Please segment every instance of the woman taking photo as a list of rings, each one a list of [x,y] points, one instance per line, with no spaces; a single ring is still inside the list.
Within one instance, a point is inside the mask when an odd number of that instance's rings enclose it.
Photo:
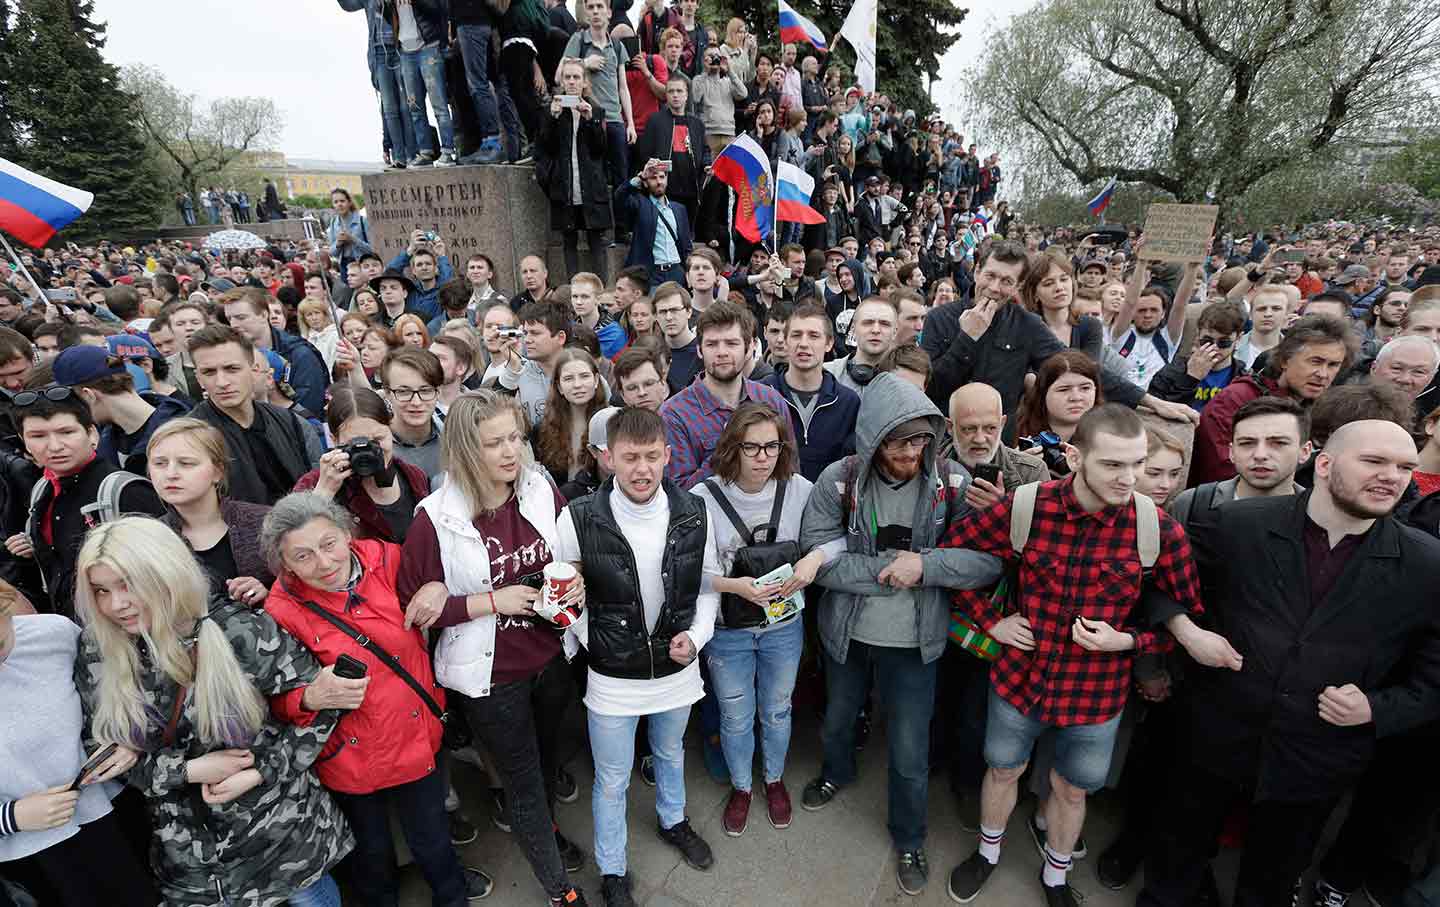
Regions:
[[[125,780],[145,795],[154,832],[151,862],[165,904],[189,905],[236,904],[328,907],[339,903],[339,892],[328,872],[354,844],[342,816],[310,771],[340,717],[332,701],[335,677],[267,615],[235,602],[221,602],[211,609],[208,580],[182,539],[156,520],[126,516],[91,529],[78,556],[75,601],[85,629],[75,672],[91,735],[87,749],[113,744],[137,758]],[[282,724],[270,714],[266,698],[296,692],[313,712],[324,708],[307,727]]]
[[[812,484],[797,472],[798,456],[788,437],[788,419],[764,404],[746,403],[734,412],[718,443],[711,461],[716,475],[692,490],[706,502],[724,577],[714,579],[714,590],[722,594],[722,606],[706,656],[721,713],[721,744],[732,788],[722,819],[726,834],[737,837],[746,830],[751,800],[756,714],[760,717],[765,795],[769,821],[780,830],[791,824],[791,800],[783,778],[791,731],[791,699],[803,645],[803,620],[797,610],[778,620],[767,619],[764,609],[774,600],[798,593],[813,581],[826,556],[818,549],[801,558],[796,544],[793,576],[784,582],[757,587],[754,576],[734,576],[737,552],[751,544],[752,532],[775,521],[777,498],[782,495],[778,524],[765,538],[773,542],[797,541],[801,519]]]
[[[464,394],[451,406],[442,440],[442,463],[448,481],[421,503],[406,543],[397,588],[416,622],[442,630],[435,658],[435,673],[502,775],[513,834],[553,905],[570,904],[574,888],[568,875],[582,866],[584,854],[558,831],[553,819],[554,781],[565,754],[561,753],[564,716],[577,697],[557,628],[532,613],[544,571],[558,542],[556,520],[565,503],[540,469],[528,460],[523,413],[515,399],[487,389]],[[571,593],[574,606],[583,606],[583,583]],[[574,653],[573,635],[565,641]]]
[[[157,899],[148,870],[138,858],[110,804],[122,786],[107,782],[125,772],[134,762],[133,752],[118,749],[85,774],[77,790],[68,790],[88,760],[82,741],[83,714],[73,675],[81,628],[63,615],[35,613],[12,586],[0,580],[0,728],[0,871],[11,881],[24,885],[39,903],[71,907],[94,907],[101,904],[122,907],[153,907]]]
[[[1034,383],[1026,393],[1020,404],[1017,423],[1017,435],[1020,439],[1019,446],[1044,458],[1054,478],[1060,478],[1069,473],[1063,454],[1063,444],[1068,444],[1084,414],[1104,401],[1100,386],[1099,372],[1094,360],[1084,353],[1076,350],[1066,350],[1055,354],[1041,364]]]
[[[358,211],[349,192],[342,188],[334,188],[331,193],[331,202],[335,215],[327,229],[330,254],[339,261],[342,279],[350,263],[357,261],[361,255],[372,251],[366,217]]]
[[[568,58],[561,62],[557,90],[552,99],[539,136],[541,170],[536,175],[551,202],[551,224],[563,234],[566,274],[579,273],[578,237],[581,231],[585,231],[589,253],[589,270],[606,280],[604,230],[611,228],[610,198],[605,189],[605,110],[594,103],[586,67],[580,59]],[[572,106],[566,106],[565,98],[577,98]]]
[[[360,661],[366,669],[362,679],[337,680],[342,689],[320,708],[340,709],[338,729],[314,764],[320,781],[334,796],[355,834],[354,889],[361,903],[382,907],[397,904],[398,886],[389,819],[393,808],[407,843],[429,884],[434,904],[458,904],[487,895],[494,883],[483,871],[461,866],[451,841],[445,805],[447,786],[435,758],[443,736],[444,693],[435,683],[423,629],[412,621],[395,589],[401,548],[385,541],[353,539],[350,515],[335,502],[312,493],[293,493],[278,501],[265,520],[259,543],[279,580],[265,606],[266,612],[320,662],[332,666],[343,657]],[[303,726],[315,718],[314,702],[306,703],[300,690],[272,699],[272,708],[284,719]],[[394,664],[425,692],[415,689]]]
[[[565,349],[558,356],[543,417],[534,434],[534,448],[537,461],[547,469],[557,487],[565,486],[582,473],[598,474],[594,457],[587,444],[590,418],[607,404],[595,362],[588,353],[577,349]]]
[[[303,475],[296,483],[294,491],[313,491],[338,503],[353,516],[353,532],[359,539],[377,539],[397,544],[403,543],[412,521],[416,504],[430,492],[429,481],[423,470],[393,456],[394,437],[391,428],[392,412],[380,395],[365,388],[342,386],[335,388],[326,410],[326,424],[335,445],[320,457],[319,467]],[[352,445],[364,440],[363,455]]]
[[[199,419],[185,417],[167,421],[152,436],[147,447],[148,475],[160,499],[168,506],[162,521],[185,540],[210,580],[212,592],[252,606],[260,606],[275,579],[258,547],[259,530],[269,507],[225,498],[228,456],[224,440],[218,429]]]

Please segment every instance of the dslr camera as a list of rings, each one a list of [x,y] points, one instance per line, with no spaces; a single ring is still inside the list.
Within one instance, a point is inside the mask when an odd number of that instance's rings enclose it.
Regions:
[[[377,442],[367,437],[358,437],[340,447],[348,456],[352,477],[363,478],[377,475],[384,472],[384,454]]]
[[[1038,447],[1042,458],[1049,469],[1056,474],[1068,474],[1069,470],[1064,451],[1064,443],[1059,436],[1050,431],[1042,431],[1033,436],[1019,439],[1022,449]]]

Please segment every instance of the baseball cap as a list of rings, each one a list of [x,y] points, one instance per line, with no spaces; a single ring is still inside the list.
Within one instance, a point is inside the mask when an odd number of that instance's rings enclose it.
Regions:
[[[1353,265],[1347,266],[1342,273],[1331,280],[1331,283],[1338,286],[1347,286],[1353,283],[1357,280],[1369,279],[1371,275],[1370,270],[1365,265]]]
[[[145,337],[135,333],[119,333],[106,338],[107,347],[111,355],[128,360],[144,358],[149,358],[153,361],[157,361],[163,358],[156,347]]]
[[[291,366],[285,358],[272,350],[261,350],[270,370],[277,389],[289,399],[295,399],[295,392],[290,382],[291,378]]]
[[[105,377],[126,373],[125,363],[106,347],[82,344],[65,349],[55,360],[53,366],[53,376],[56,385],[73,386],[89,383]]]
[[[879,185],[881,181],[879,177],[874,175],[868,176],[865,181],[865,186],[875,185]]]
[[[901,423],[888,433],[885,440],[901,440],[924,434],[935,436],[935,426],[929,418],[923,417],[916,417]]]
[[[608,425],[611,418],[620,412],[620,408],[612,406],[600,410],[591,417],[589,424],[589,445],[602,451],[608,449]]]
[[[1103,271],[1108,271],[1107,263],[1103,260],[1097,257],[1092,257],[1085,260],[1078,271],[1083,272],[1092,268],[1097,268]]]

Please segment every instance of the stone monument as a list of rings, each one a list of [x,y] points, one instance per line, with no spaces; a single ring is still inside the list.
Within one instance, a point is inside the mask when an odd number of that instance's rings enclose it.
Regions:
[[[462,276],[468,256],[482,251],[494,260],[496,285],[510,293],[520,286],[519,260],[529,253],[547,253],[550,242],[549,203],[534,178],[532,166],[485,165],[391,171],[362,176],[365,207],[371,233],[371,244],[386,263],[405,249],[413,230],[433,231],[443,240],[457,276]]]

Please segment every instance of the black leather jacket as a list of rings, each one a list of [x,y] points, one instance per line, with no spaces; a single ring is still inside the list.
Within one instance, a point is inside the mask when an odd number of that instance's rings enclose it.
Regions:
[[[670,511],[662,578],[665,585],[665,602],[653,633],[647,634],[634,554],[618,526],[610,505],[610,494],[614,486],[614,478],[607,479],[595,493],[569,504],[581,551],[589,616],[588,643],[589,666],[602,675],[630,679],[652,679],[675,674],[683,667],[669,658],[670,641],[675,635],[692,627],[701,581],[707,530],[704,502],[665,479],[661,491],[669,497]]]

